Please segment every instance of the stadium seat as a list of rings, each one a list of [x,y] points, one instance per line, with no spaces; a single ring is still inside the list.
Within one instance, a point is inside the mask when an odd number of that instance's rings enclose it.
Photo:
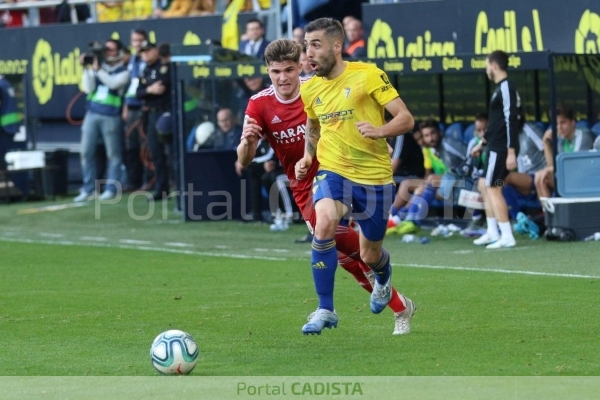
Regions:
[[[545,132],[548,127],[547,124],[541,121],[536,121],[535,124],[539,127]]]
[[[463,139],[463,128],[464,130],[462,123],[458,122],[455,122],[450,125],[446,128],[444,136],[447,137],[452,137],[460,141],[464,140]]]
[[[592,126],[591,131],[596,137],[600,136],[600,121],[598,122],[597,122]]]
[[[473,137],[474,137],[475,125],[474,123],[469,124],[463,133],[463,142],[468,145],[468,144]]]
[[[589,129],[589,124],[587,120],[581,120],[576,122],[576,128],[583,129]]]

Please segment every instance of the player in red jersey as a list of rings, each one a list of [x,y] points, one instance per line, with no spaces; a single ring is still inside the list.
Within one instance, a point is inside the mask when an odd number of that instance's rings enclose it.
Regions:
[[[270,43],[265,50],[265,58],[272,83],[270,87],[251,97],[247,106],[241,142],[237,149],[238,161],[245,166],[251,162],[255,155],[258,138],[266,138],[269,142],[290,181],[290,186],[295,200],[311,232],[315,225],[316,217],[312,200],[312,182],[318,171],[319,162],[313,162],[305,179],[298,181],[295,177],[295,164],[304,157],[306,115],[299,91],[300,85],[304,80],[300,79],[301,67],[300,62],[301,46],[293,41],[284,38]],[[337,244],[339,264],[352,275],[365,290],[372,292],[373,273],[370,268],[360,260],[359,235],[346,224],[341,224],[336,231],[335,239]],[[400,325],[403,320],[398,318],[398,314],[406,309],[401,297],[394,288],[389,306],[394,311],[396,323],[393,334],[401,334],[406,328]]]

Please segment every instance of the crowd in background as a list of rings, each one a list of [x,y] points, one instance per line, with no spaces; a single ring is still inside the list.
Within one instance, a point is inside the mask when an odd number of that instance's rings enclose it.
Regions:
[[[46,0],[0,0],[0,4],[14,5],[14,8],[0,11],[0,26],[9,27],[21,27],[42,24],[93,22],[110,22],[147,19],[152,18],[167,18],[203,16],[213,14],[216,10],[216,0],[109,0],[101,1],[91,4],[73,4],[66,0],[56,6],[56,1]],[[253,5],[252,0],[246,0],[241,11],[253,11]],[[270,0],[259,0],[258,3],[262,9],[268,9],[271,4]],[[30,8],[19,8],[19,3],[27,4],[40,3]],[[35,20],[30,19],[36,13]]]

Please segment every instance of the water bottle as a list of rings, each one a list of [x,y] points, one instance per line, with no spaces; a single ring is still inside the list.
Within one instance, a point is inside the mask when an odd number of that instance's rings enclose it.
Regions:
[[[600,232],[597,232],[585,238],[584,241],[600,241]]]
[[[402,243],[413,243],[418,242],[418,240],[417,236],[410,234],[404,234],[401,240]]]
[[[425,244],[429,243],[429,239],[426,237],[421,238],[415,235],[410,234],[406,234],[402,237],[401,242],[404,243],[418,243]]]

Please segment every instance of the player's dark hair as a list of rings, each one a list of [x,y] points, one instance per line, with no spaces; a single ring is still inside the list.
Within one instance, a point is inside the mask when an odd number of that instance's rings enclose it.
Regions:
[[[490,63],[496,63],[500,70],[505,71],[509,70],[508,69],[508,54],[501,50],[496,50],[489,54],[487,57]]]
[[[144,40],[148,40],[148,36],[146,31],[144,29],[140,28],[136,28],[131,31],[132,34],[137,34],[143,36]]]
[[[264,29],[264,25],[261,20],[256,18],[252,18],[246,22],[246,26],[247,26],[252,23],[258,23],[260,27]]]
[[[433,128],[436,132],[440,133],[439,123],[435,120],[431,118],[430,118],[421,122],[419,126],[419,130],[422,130],[426,128]]]
[[[556,113],[556,117],[561,116],[570,120],[576,121],[574,110],[571,108],[563,105],[559,105],[557,108]]]
[[[170,43],[166,42],[163,42],[158,45],[159,56],[162,57],[167,57],[172,55]]]
[[[280,39],[273,41],[266,47],[264,55],[266,63],[268,66],[273,62],[279,62],[290,61],[298,64],[300,60],[300,56],[302,52],[302,46],[294,41],[287,39]]]
[[[343,43],[345,38],[342,24],[338,21],[332,18],[320,18],[309,23],[305,28],[305,32],[309,33],[317,31],[324,31],[326,37],[327,36],[339,40]]]
[[[110,38],[106,40],[105,43],[112,43],[116,46],[118,51],[122,51],[124,47],[125,47],[121,41],[117,39]]]
[[[486,113],[480,113],[476,116],[475,120],[478,121],[480,121],[485,120],[483,121],[488,121],[488,114]]]

